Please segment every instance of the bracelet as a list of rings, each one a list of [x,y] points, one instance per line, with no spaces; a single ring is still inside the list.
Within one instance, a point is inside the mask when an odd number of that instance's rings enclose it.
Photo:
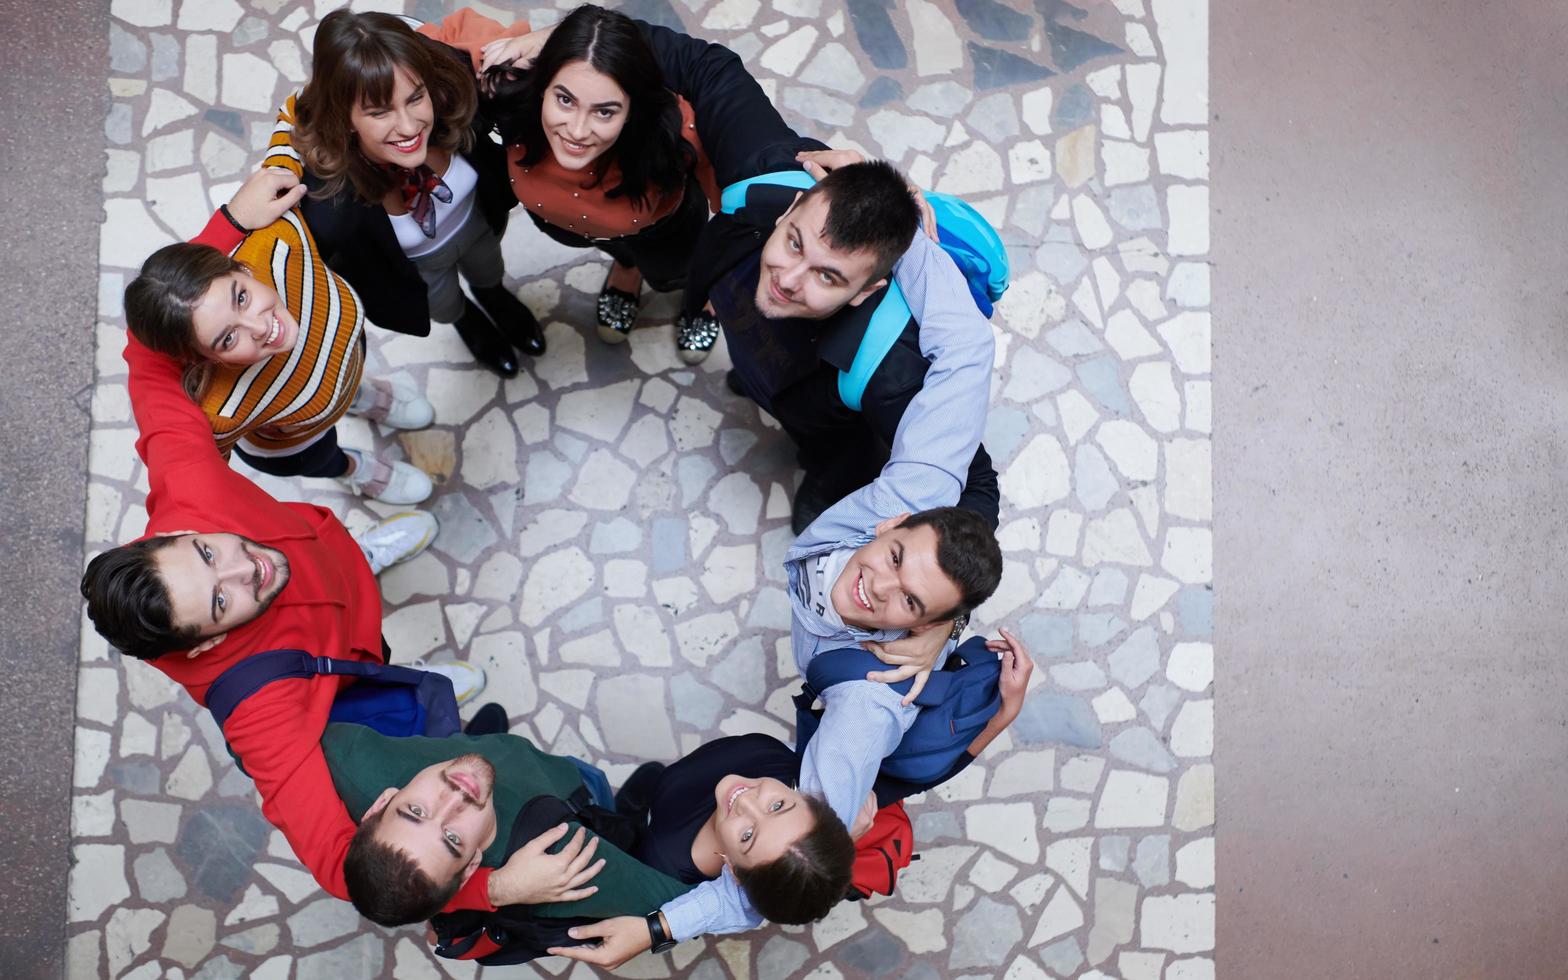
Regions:
[[[233,216],[226,203],[219,206],[219,211],[222,215],[235,229],[244,234],[249,234],[250,230],[243,225]]]
[[[954,642],[960,639],[968,624],[970,616],[967,612],[955,617],[949,639]]]
[[[656,910],[644,916],[651,934],[651,951],[656,954],[665,952],[674,947],[677,943],[665,930],[660,911]]]

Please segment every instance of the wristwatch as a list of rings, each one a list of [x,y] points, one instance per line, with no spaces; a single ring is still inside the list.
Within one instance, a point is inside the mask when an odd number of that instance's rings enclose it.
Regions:
[[[656,910],[645,916],[652,940],[651,952],[658,954],[666,952],[677,945],[677,941],[666,932],[660,912]]]
[[[953,641],[959,640],[967,626],[970,618],[968,613],[963,613],[955,617],[949,639]]]

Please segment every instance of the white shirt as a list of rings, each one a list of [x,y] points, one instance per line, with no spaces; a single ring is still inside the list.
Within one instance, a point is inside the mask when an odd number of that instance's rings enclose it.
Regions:
[[[445,203],[433,198],[435,213],[435,236],[427,238],[411,213],[389,216],[398,244],[410,259],[432,253],[447,243],[465,224],[474,207],[478,177],[476,171],[461,155],[454,154],[442,179],[452,194],[452,202]]]

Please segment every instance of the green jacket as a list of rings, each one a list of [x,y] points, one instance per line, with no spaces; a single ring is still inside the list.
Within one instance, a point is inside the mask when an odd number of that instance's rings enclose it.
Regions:
[[[439,739],[419,737],[391,738],[361,725],[329,724],[322,739],[323,752],[337,791],[351,815],[358,820],[386,787],[402,787],[424,768],[473,751],[487,758],[497,770],[492,794],[497,818],[497,839],[483,852],[481,863],[492,868],[505,864],[511,827],[526,803],[538,795],[566,797],[583,784],[578,769],[569,758],[544,753],[523,737],[507,734],[475,736],[457,735]],[[533,906],[534,913],[542,916],[606,918],[621,915],[645,915],[692,887],[642,864],[607,841],[600,840],[596,857],[605,859],[605,866],[591,883],[599,888],[595,894],[581,901]],[[572,821],[572,830],[551,851],[561,850],[579,825]]]

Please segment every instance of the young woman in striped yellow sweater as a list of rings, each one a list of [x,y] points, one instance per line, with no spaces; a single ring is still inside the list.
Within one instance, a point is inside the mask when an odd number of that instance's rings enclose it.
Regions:
[[[219,211],[233,228],[212,236],[212,226],[194,241],[167,246],[150,255],[124,295],[128,329],[139,342],[186,364],[186,391],[210,419],[220,449],[235,451],[256,470],[279,476],[334,477],[359,494],[393,504],[417,504],[433,491],[430,478],[415,467],[385,455],[339,447],[334,425],[347,411],[394,428],[415,429],[430,425],[434,414],[429,402],[407,385],[362,376],[365,345],[364,317],[357,293],[327,268],[297,207],[263,228],[246,228],[226,205]],[[299,194],[298,174],[269,169],[253,175],[242,192]],[[230,230],[245,236],[236,248]]]

